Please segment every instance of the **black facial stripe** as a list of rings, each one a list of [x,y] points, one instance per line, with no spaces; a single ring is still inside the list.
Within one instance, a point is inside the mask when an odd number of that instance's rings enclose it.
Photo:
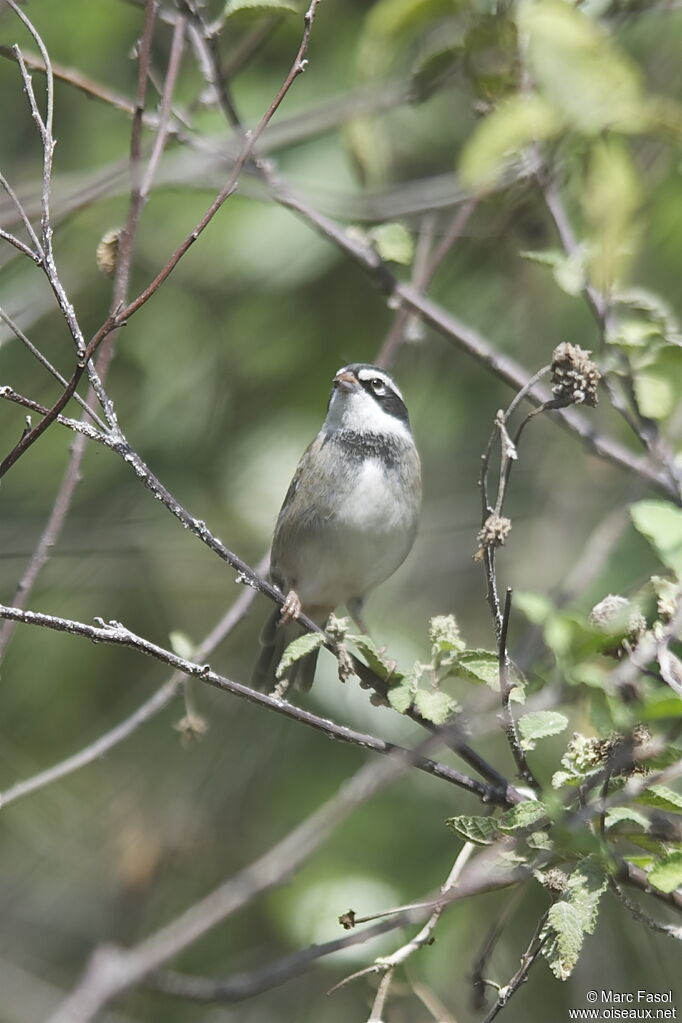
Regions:
[[[372,378],[365,380],[358,380],[363,388],[377,403],[386,413],[409,425],[409,418],[406,406],[398,394],[387,383],[384,385],[386,390],[385,394],[377,394],[373,389],[371,384]]]

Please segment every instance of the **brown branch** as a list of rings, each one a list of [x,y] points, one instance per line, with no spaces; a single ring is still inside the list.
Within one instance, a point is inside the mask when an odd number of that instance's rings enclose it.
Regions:
[[[0,619],[10,620],[82,637],[92,641],[127,647],[169,665],[186,676],[196,678],[207,684],[306,725],[338,740],[386,755],[407,754],[403,747],[335,723],[271,696],[234,681],[214,671],[207,665],[188,660],[135,634],[118,622],[100,623],[94,626],[72,620],[0,604]],[[499,789],[462,774],[455,769],[423,757],[416,757],[413,762],[418,769],[456,785],[486,801],[501,805],[509,805]],[[447,742],[449,737],[448,726],[433,734]]]
[[[498,989],[498,998],[484,1019],[483,1023],[492,1023],[492,1021],[506,1005],[525,981],[530,970],[536,961],[546,940],[547,936],[542,935],[548,913],[545,913],[539,921],[529,944],[521,959],[519,968],[506,984]]]
[[[507,639],[512,603],[513,592],[510,586],[506,591],[502,622],[498,644],[499,675],[503,725],[510,749],[515,762],[519,776],[536,791],[540,791],[540,786],[528,763],[526,755],[521,743],[511,707],[511,693],[514,688],[509,676],[510,662],[507,647]]]
[[[302,38],[293,62],[275,97],[255,128],[248,136],[226,182],[194,229],[176,249],[165,265],[150,284],[131,302],[108,317],[84,349],[69,385],[44,419],[22,438],[0,465],[0,479],[33,444],[56,418],[70,399],[91,357],[107,335],[123,324],[151,298],[170,275],[180,260],[205,229],[229,196],[234,193],[242,169],[250,157],[261,134],[276,112],[297,77],[305,71],[307,64],[306,54],[308,49],[313,21],[320,0],[312,0],[304,18],[304,28]],[[56,291],[60,305],[75,338],[81,336],[75,317],[56,275],[56,269],[51,268],[48,275]],[[100,398],[106,413],[108,401],[105,396]],[[32,93],[29,78],[27,88]],[[14,7],[15,0],[7,0]]]
[[[46,786],[90,764],[130,736],[143,724],[162,711],[173,699],[186,677],[185,672],[175,671],[165,683],[147,700],[121,722],[89,744],[72,755],[31,777],[16,783],[0,794],[0,808],[5,806]],[[243,618],[253,602],[255,591],[246,588],[197,648],[194,656],[200,660],[208,656],[232,631]],[[267,566],[267,558],[260,564],[264,570]],[[5,625],[13,623],[5,621]]]
[[[263,892],[289,879],[351,813],[400,777],[409,766],[409,759],[394,757],[389,760],[364,766],[346,782],[337,794],[292,831],[258,860],[224,883],[172,921],[132,948],[100,947],[93,955],[80,983],[49,1019],[47,1023],[87,1023],[117,995],[143,981],[150,974]],[[517,883],[527,875],[523,869],[496,862],[489,849],[474,860],[457,886],[449,891],[446,898],[450,902]],[[424,752],[435,739],[431,737],[418,749]]]
[[[50,1017],[49,1023],[87,1023],[117,995],[141,982],[151,973],[264,892],[289,879],[351,813],[404,774],[415,756],[422,756],[438,739],[432,735],[417,750],[366,765],[353,775],[335,795],[255,862],[222,884],[179,916],[132,948],[100,947],[93,955],[79,984]],[[465,897],[481,889],[511,884],[520,877],[519,870],[486,862],[487,869],[474,871],[469,883],[456,892],[456,897]]]

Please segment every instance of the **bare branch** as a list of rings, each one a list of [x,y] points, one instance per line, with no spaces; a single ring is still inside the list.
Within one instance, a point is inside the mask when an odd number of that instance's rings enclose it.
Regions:
[[[171,666],[189,677],[194,677],[218,689],[225,691],[290,718],[342,741],[386,755],[410,752],[397,745],[334,723],[288,703],[234,681],[214,671],[207,665],[188,660],[135,634],[118,622],[100,623],[94,626],[80,622],[0,604],[0,618],[76,635],[93,641],[128,647]],[[486,801],[508,805],[503,794],[491,785],[486,785],[447,766],[425,758],[417,758],[414,762],[419,769],[465,789]],[[447,726],[434,734],[448,741],[449,731]]]
[[[521,959],[520,967],[505,986],[498,988],[498,999],[486,1016],[483,1023],[492,1023],[492,1021],[505,1006],[525,981],[530,970],[537,959],[546,940],[546,936],[542,934],[548,914],[546,912],[539,921],[529,944]]]
[[[381,762],[365,765],[348,780],[335,796],[299,825],[258,860],[195,904],[174,920],[132,948],[101,947],[94,954],[79,985],[50,1018],[48,1023],[85,1023],[117,995],[142,981],[155,970],[263,892],[291,877],[341,823],[354,811],[402,775],[415,755],[421,756],[436,739],[432,736],[416,750]],[[527,872],[496,861],[496,851],[487,850],[477,858],[458,886],[448,892],[448,901],[469,897],[481,891],[510,886],[526,876]]]
[[[526,755],[521,744],[511,706],[511,693],[514,685],[509,676],[510,662],[507,647],[507,639],[512,603],[513,592],[511,587],[507,587],[503,615],[498,645],[500,691],[502,706],[502,718],[507,739],[520,777],[528,783],[536,792],[540,790],[540,786],[528,763]]]
[[[31,341],[5,310],[0,307],[0,318],[9,328],[16,337],[64,388],[68,386],[68,381],[50,362],[47,358]],[[90,419],[98,425],[103,431],[106,427],[103,420],[87,403],[78,392],[74,392],[73,397]],[[41,414],[47,414],[48,410],[36,407],[35,411],[41,411]],[[57,417],[59,421],[63,421],[61,417]]]
[[[18,782],[0,794],[0,808],[5,806],[50,784],[90,764],[130,736],[142,725],[170,704],[186,677],[184,672],[176,671],[155,693],[123,721],[71,756],[26,780]],[[206,638],[197,646],[196,657],[202,659],[210,654],[231,632],[247,613],[255,596],[255,591],[246,588]],[[0,631],[0,652],[3,647],[4,634]],[[266,569],[267,557],[259,567]],[[5,626],[13,623],[5,621]]]

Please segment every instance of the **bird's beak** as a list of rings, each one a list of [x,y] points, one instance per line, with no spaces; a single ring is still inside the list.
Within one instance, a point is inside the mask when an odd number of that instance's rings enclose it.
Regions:
[[[349,392],[354,388],[357,382],[355,375],[350,371],[344,370],[336,374],[334,378],[334,385],[344,391]]]

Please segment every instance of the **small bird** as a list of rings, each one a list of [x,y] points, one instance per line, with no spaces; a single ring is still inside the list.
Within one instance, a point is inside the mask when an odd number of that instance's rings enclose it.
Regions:
[[[403,562],[414,543],[421,500],[421,467],[402,393],[387,372],[370,364],[356,363],[341,368],[335,376],[323,427],[302,456],[278,516],[272,544],[270,578],[286,597],[283,609],[277,607],[263,629],[260,639],[262,650],[251,681],[261,689],[275,685],[275,672],[286,646],[301,632],[292,622],[301,611],[324,629],[330,614],[343,603],[362,632],[367,633],[361,614],[366,594],[390,577]],[[295,681],[305,691],[313,684],[318,650],[296,661],[285,673],[285,686]]]

